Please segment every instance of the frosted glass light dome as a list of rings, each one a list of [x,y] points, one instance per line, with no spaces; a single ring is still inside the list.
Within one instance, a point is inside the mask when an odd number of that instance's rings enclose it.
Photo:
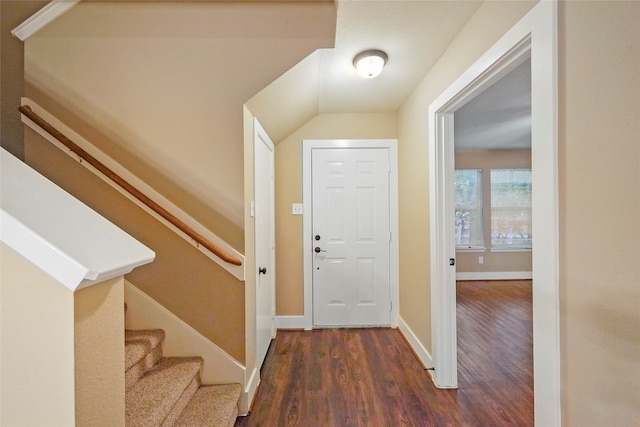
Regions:
[[[387,61],[388,57],[386,53],[378,50],[369,50],[360,53],[355,57],[353,63],[359,75],[364,78],[373,78],[379,75]]]

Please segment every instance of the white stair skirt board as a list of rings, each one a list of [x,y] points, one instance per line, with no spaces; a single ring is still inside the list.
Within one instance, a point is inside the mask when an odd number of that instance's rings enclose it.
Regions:
[[[227,353],[132,284],[125,280],[125,301],[127,305],[127,311],[125,317],[125,329],[163,329],[166,333],[166,337],[163,343],[163,353],[165,357],[186,357],[197,355],[203,358],[204,362],[201,371],[202,384],[223,384],[236,383],[241,384],[245,391],[240,399],[239,410],[244,415],[248,410],[248,404],[253,396],[245,395],[247,389],[245,380],[246,374],[246,368]]]
[[[411,329],[406,323],[402,317],[398,316],[398,328],[405,338],[414,352],[418,357],[420,361],[426,369],[431,368],[434,366],[433,360],[431,355],[423,345],[415,334]],[[429,375],[432,376],[432,370],[429,370]]]
[[[518,271],[514,272],[456,272],[456,280],[466,281],[481,280],[531,280],[533,276],[531,271]]]

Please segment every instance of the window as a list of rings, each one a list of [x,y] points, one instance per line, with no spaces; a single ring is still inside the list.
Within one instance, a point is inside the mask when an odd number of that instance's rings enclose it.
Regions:
[[[528,249],[532,247],[531,219],[531,169],[492,169],[490,173],[491,189],[491,249]]]
[[[456,237],[456,248],[461,249],[484,248],[483,228],[482,224],[483,220],[482,197],[482,169],[459,169],[455,171],[456,175],[456,204],[455,215]]]

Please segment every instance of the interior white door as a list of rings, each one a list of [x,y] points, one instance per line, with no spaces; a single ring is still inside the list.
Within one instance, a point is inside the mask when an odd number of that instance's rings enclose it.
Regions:
[[[390,171],[389,150],[385,148],[335,148],[331,149],[313,149],[312,154],[312,166],[313,276],[313,321],[315,326],[369,326],[390,324],[390,194],[389,175]]]
[[[258,368],[262,365],[272,339],[275,333],[274,321],[275,315],[275,222],[274,199],[274,147],[269,137],[257,120],[253,123],[255,127],[254,146],[254,192],[255,246],[256,268],[256,364]]]

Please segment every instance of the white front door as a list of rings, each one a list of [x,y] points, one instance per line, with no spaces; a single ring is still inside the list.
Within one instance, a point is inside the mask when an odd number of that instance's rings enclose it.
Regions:
[[[348,326],[389,325],[391,305],[390,284],[390,164],[388,148],[333,148],[329,149],[313,149],[312,154],[312,199],[313,297],[313,322],[315,326]]]
[[[255,120],[254,151],[254,171],[255,177],[254,194],[255,241],[256,279],[256,364],[258,368],[262,365],[271,341],[275,333],[274,323],[275,311],[275,233],[274,192],[274,147],[269,137],[257,120]]]

